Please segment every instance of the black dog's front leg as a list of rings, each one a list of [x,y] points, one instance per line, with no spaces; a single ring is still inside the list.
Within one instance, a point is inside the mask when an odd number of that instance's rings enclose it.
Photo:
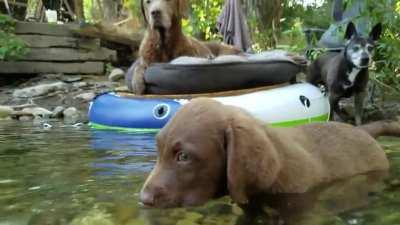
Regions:
[[[340,108],[339,103],[340,100],[342,96],[335,94],[331,92],[329,96],[329,101],[331,109],[330,114],[330,120],[334,121],[334,113],[336,113],[339,117],[341,120],[346,121],[350,118],[349,117],[348,113],[344,110]]]
[[[363,112],[364,100],[366,96],[366,91],[361,91],[363,92],[356,92],[354,97],[355,113],[355,121],[356,125],[360,125],[362,124]]]

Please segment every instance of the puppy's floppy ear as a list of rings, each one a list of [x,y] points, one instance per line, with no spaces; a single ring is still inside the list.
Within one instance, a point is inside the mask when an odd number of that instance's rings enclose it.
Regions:
[[[188,16],[189,7],[188,0],[177,0],[178,12],[179,17],[182,18],[187,18]]]
[[[345,34],[345,38],[346,40],[350,40],[353,36],[357,35],[357,33],[356,28],[353,22],[349,22],[347,26]]]
[[[225,134],[227,157],[227,185],[229,193],[233,200],[240,204],[247,204],[253,195],[258,193],[267,191],[274,182],[281,167],[277,152],[264,127],[255,119],[243,112],[235,113],[228,123],[229,124]]]
[[[382,32],[382,25],[383,24],[379,23],[375,25],[372,29],[369,35],[369,36],[373,41],[377,41],[379,38]]]
[[[147,20],[146,10],[144,5],[144,1],[146,0],[140,0],[141,10],[141,12],[146,26],[148,23],[148,18]]]

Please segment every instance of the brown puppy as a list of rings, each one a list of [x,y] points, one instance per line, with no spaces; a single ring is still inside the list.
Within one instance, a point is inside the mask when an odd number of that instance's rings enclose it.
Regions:
[[[388,161],[384,152],[378,143],[369,133],[376,137],[380,135],[391,135],[400,136],[400,124],[396,122],[377,122],[369,125],[358,127],[338,122],[320,123],[309,124],[293,128],[273,128],[264,125],[239,108],[223,105],[213,100],[205,99],[197,99],[184,106],[157,136],[157,146],[159,155],[155,167],[147,179],[141,192],[140,200],[146,205],[160,207],[184,206],[201,204],[210,199],[229,194],[236,203],[245,204],[263,193],[303,193],[320,184],[347,177],[372,171],[388,170],[389,166]]]
[[[214,43],[209,46],[193,38],[185,36],[182,31],[181,19],[186,16],[187,6],[186,0],[141,0],[143,17],[147,23],[147,30],[140,47],[138,63],[133,74],[132,85],[133,91],[137,94],[141,94],[145,93],[145,86],[144,73],[146,69],[151,63],[158,62],[168,62],[180,56],[192,56],[210,58],[216,56],[213,52],[220,54],[229,54],[240,53],[241,51],[231,46]]]

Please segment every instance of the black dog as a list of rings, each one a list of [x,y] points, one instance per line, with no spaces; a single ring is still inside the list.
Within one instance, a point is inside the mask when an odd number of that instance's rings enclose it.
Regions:
[[[347,112],[339,107],[339,100],[344,97],[348,98],[354,95],[355,113],[355,121],[358,126],[362,123],[363,105],[366,94],[366,89],[369,77],[368,72],[368,67],[372,59],[372,55],[375,45],[382,31],[382,25],[379,23],[374,26],[368,37],[361,37],[357,32],[354,24],[350,22],[347,27],[345,35],[346,42],[344,50],[340,52],[331,52],[324,55],[319,58],[310,65],[307,77],[307,81],[315,85],[323,85],[328,89],[329,95],[329,100],[331,107],[331,119],[333,119],[333,112],[336,112],[341,119],[348,120]]]

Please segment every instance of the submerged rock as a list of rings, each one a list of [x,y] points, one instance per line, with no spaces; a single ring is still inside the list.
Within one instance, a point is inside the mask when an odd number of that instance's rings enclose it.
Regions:
[[[72,84],[73,87],[76,88],[82,88],[90,86],[89,85],[89,83],[87,82],[80,81],[82,82],[77,82]]]
[[[53,111],[51,117],[54,118],[62,118],[63,116],[63,112],[65,109],[65,107],[61,106],[57,106]]]
[[[83,79],[82,76],[78,75],[65,75],[61,77],[61,80],[67,83],[79,82],[80,81]]]
[[[70,117],[79,116],[79,114],[78,110],[74,107],[70,107],[66,109],[63,112],[64,117]]]
[[[95,208],[87,212],[82,213],[73,219],[69,224],[70,225],[113,225],[115,224],[112,219],[112,215],[107,212],[104,210]]]
[[[49,93],[61,90],[63,90],[67,89],[67,85],[63,82],[54,82],[56,83],[46,84],[42,84],[31,87],[20,89],[15,90],[13,93],[13,97],[18,98],[28,98],[40,96],[45,95]]]
[[[29,116],[23,115],[25,116],[21,116],[17,119],[20,121],[30,121],[34,119],[34,117],[33,116]]]
[[[93,92],[89,92],[87,93],[83,93],[76,96],[73,98],[77,99],[84,100],[82,101],[88,102],[92,100],[94,100],[92,99],[96,96]]]
[[[11,116],[14,112],[14,109],[12,107],[6,106],[0,106],[0,119],[2,118],[6,118]]]
[[[78,110],[74,107],[69,107],[63,111],[64,121],[67,123],[73,124],[79,121],[80,117],[80,114]]]
[[[44,108],[38,107],[34,107],[30,108],[25,108],[21,111],[23,115],[23,116],[27,116],[31,115],[36,118],[38,117],[43,118],[50,118],[50,117],[52,114],[52,112]]]

